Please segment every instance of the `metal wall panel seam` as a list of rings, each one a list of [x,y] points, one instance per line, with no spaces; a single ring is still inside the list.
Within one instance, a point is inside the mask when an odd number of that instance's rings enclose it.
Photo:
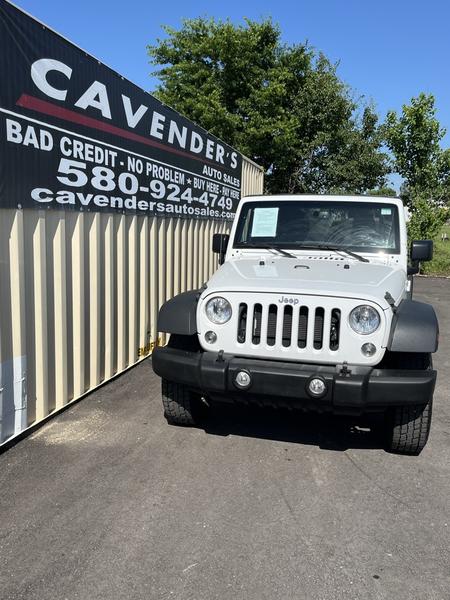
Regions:
[[[109,213],[106,217],[106,221],[104,239],[104,286],[105,293],[104,306],[104,329],[105,334],[104,344],[105,350],[104,363],[104,372],[105,380],[109,379],[113,376],[115,371],[114,367],[115,323],[115,282],[114,259],[114,216]]]
[[[164,218],[158,218],[158,228],[157,232],[158,238],[158,269],[157,273],[158,289],[158,310],[165,301],[166,297],[167,254],[166,251],[166,228],[167,226]],[[161,334],[161,343],[165,343],[165,335]]]
[[[180,278],[181,276],[180,284],[180,288],[181,292],[185,292],[187,289],[187,260],[188,256],[187,247],[187,241],[189,221],[183,220],[181,223],[181,238],[180,242],[181,248],[181,253]]]
[[[139,230],[140,244],[139,250],[140,258],[140,274],[139,279],[140,295],[139,332],[139,350],[138,355],[143,356],[149,353],[150,333],[149,310],[149,238],[148,217],[141,217]]]
[[[130,216],[130,226],[128,232],[128,266],[129,270],[128,285],[128,357],[127,364],[133,364],[137,359],[137,329],[138,307],[138,300],[139,302],[137,277],[138,259],[137,230],[137,215]]]
[[[174,265],[173,270],[173,278],[174,282],[173,289],[173,295],[176,295],[180,293],[180,274],[181,262],[180,243],[181,233],[180,235],[181,223],[181,219],[177,219],[175,222],[174,231],[174,238],[173,251],[174,255],[173,262]]]
[[[126,367],[126,293],[127,289],[126,272],[126,240],[125,236],[126,220],[125,215],[120,215],[119,220],[117,234],[117,326],[117,372],[123,371]]]
[[[72,279],[72,316],[73,338],[73,362],[72,366],[73,376],[73,388],[74,397],[79,397],[84,393],[87,387],[86,383],[85,360],[86,351],[85,344],[86,317],[85,310],[85,213],[79,213],[76,217],[74,229],[72,234],[71,245],[72,269],[71,275]]]
[[[158,335],[157,328],[158,300],[158,290],[157,286],[158,276],[158,265],[159,261],[158,254],[158,240],[157,236],[158,228],[158,223],[156,218],[149,219],[150,237],[150,246],[149,250],[150,254],[150,275],[149,279],[150,293],[150,327],[151,343],[155,343]]]
[[[167,220],[166,233],[165,256],[166,282],[166,299],[173,297],[174,293],[174,262],[175,258],[174,249],[174,220],[172,217]]]
[[[48,379],[49,375],[48,364],[48,337],[47,307],[48,303],[47,294],[47,270],[46,247],[46,220],[44,211],[38,211],[36,223],[33,235],[33,268],[34,304],[34,324],[35,330],[34,341],[35,345],[34,352],[35,362],[34,366],[36,399],[36,406],[35,410],[36,420],[40,420],[48,414]]]
[[[13,381],[15,415],[14,422],[14,431],[16,435],[27,425],[27,387],[26,374],[27,364],[26,339],[26,307],[24,249],[24,216],[22,210],[17,210],[14,215],[9,242],[9,249],[11,265],[10,272],[12,335]]]
[[[88,275],[89,281],[89,384],[90,389],[100,383],[100,311],[100,214],[96,213],[90,216],[89,239],[89,271]]]
[[[65,218],[59,212],[56,217],[57,221],[52,247],[53,251],[54,306],[54,341],[55,345],[54,352],[55,409],[60,408],[66,404],[68,400],[67,329],[66,274],[66,235]]]

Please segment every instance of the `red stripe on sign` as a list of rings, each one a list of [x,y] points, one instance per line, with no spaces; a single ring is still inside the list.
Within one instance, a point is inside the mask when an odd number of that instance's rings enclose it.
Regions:
[[[88,116],[82,115],[76,112],[23,93],[17,101],[16,105],[71,122],[102,131],[127,139],[160,149],[166,152],[179,155],[187,158],[196,160],[216,166],[213,162],[191,154],[152,140],[140,135]]]

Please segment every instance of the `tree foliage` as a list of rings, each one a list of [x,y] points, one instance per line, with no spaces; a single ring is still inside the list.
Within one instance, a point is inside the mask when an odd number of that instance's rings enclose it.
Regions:
[[[398,196],[396,190],[391,187],[388,186],[384,186],[379,188],[367,191],[367,195],[371,196],[390,197],[394,197]]]
[[[394,168],[404,179],[402,190],[402,195],[407,203],[412,203],[416,196],[425,196],[439,204],[446,203],[449,197],[450,185],[450,149],[441,149],[441,142],[446,132],[440,125],[436,117],[435,98],[431,95],[422,94],[412,99],[410,105],[404,105],[400,116],[391,110],[388,114],[383,128],[386,142],[393,155]]]
[[[347,192],[360,193],[372,188],[383,186],[388,169],[386,157],[380,150],[382,140],[377,116],[371,106],[363,106],[352,98],[349,91],[336,74],[336,67],[306,44],[283,45],[280,40],[280,29],[270,20],[256,21],[246,20],[244,25],[237,26],[228,21],[200,18],[185,21],[179,30],[165,27],[166,36],[147,49],[160,81],[156,94],[162,101],[179,111],[265,167],[267,189],[271,192]]]
[[[410,105],[404,105],[400,117],[393,111],[388,113],[383,129],[386,142],[393,155],[393,168],[405,179],[400,192],[405,204],[410,207],[411,217],[408,226],[410,239],[434,238],[438,234],[448,214],[443,205],[448,203],[450,187],[450,151],[442,149],[440,143],[446,132],[440,125],[436,117],[435,100],[433,96],[421,93],[418,97],[412,99]]]
[[[411,216],[408,225],[408,235],[410,240],[435,239],[441,231],[443,225],[448,217],[447,210],[443,207],[434,205],[427,197],[416,196],[412,199],[411,210]]]
[[[403,177],[409,189],[413,192],[433,192],[439,184],[441,155],[440,141],[446,133],[435,117],[434,96],[421,94],[416,98],[412,98],[410,106],[404,104],[400,118],[395,112],[389,111],[384,128],[387,143],[393,154],[396,171]]]

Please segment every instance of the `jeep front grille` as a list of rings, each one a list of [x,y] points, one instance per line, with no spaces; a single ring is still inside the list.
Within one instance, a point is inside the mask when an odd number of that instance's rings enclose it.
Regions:
[[[199,305],[197,314],[199,342],[205,351],[223,352],[233,356],[317,364],[340,364],[344,362],[356,364],[375,365],[379,363],[384,353],[389,333],[385,313],[380,307],[367,299],[306,294],[289,294],[266,292],[245,292],[220,290],[220,294],[228,300],[232,307],[232,318],[225,324],[214,326],[206,315],[205,308],[209,295]],[[349,326],[349,314],[356,305],[368,303],[378,309],[381,319],[380,326],[377,331],[369,336],[359,336]],[[373,357],[365,357],[361,351],[361,345],[369,340],[378,349]],[[205,341],[205,333],[212,329],[217,335],[217,339],[213,344]],[[217,292],[211,292],[210,296],[217,295]]]
[[[281,346],[285,348],[297,347],[302,349],[310,347],[320,351],[324,347],[330,350],[335,351],[339,349],[339,343],[341,316],[341,310],[333,307],[326,316],[325,307],[311,308],[305,305],[277,304],[272,303],[263,307],[262,303],[240,303],[238,315],[237,340],[239,344],[245,344],[250,342],[254,345],[266,344],[270,347]]]

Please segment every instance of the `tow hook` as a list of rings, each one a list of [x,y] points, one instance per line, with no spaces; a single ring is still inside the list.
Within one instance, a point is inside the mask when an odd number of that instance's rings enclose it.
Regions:
[[[350,377],[352,373],[351,369],[348,368],[348,363],[346,362],[344,362],[339,374],[340,377],[344,377],[348,378]]]

